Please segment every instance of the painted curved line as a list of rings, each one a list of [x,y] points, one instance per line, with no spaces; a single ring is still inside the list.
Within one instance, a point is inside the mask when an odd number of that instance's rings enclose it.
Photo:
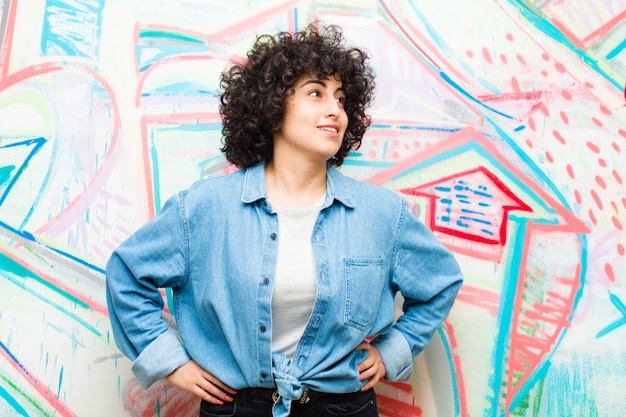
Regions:
[[[45,225],[34,231],[39,234],[46,232],[55,235],[62,232],[66,226],[63,222],[64,217],[74,212],[81,210],[85,210],[93,200],[99,191],[96,185],[102,185],[113,169],[113,164],[111,164],[114,154],[118,147],[118,143],[121,125],[117,100],[113,90],[109,83],[92,68],[86,65],[72,64],[71,66],[90,74],[104,89],[108,94],[111,101],[111,105],[113,118],[113,132],[111,141],[104,158],[103,162],[85,188],[71,203]]]
[[[135,104],[138,109],[141,104],[141,95],[144,88],[144,84],[151,73],[159,68],[173,63],[177,63],[183,61],[209,61],[217,58],[212,55],[184,55],[168,57],[152,64],[147,70],[142,73],[138,81],[135,96]]]
[[[30,66],[20,70],[3,79],[0,79],[0,93],[4,90],[19,82],[26,80],[33,77],[65,69],[64,64],[53,62],[55,63],[47,63]]]

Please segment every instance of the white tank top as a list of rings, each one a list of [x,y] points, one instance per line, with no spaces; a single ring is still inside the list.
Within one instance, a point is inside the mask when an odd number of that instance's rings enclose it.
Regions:
[[[315,262],[311,242],[311,237],[313,228],[324,200],[323,198],[313,206],[305,208],[289,209],[271,204],[278,215],[279,237],[274,286],[271,303],[272,321],[272,351],[281,353],[288,357],[292,357],[310,317],[317,294],[317,286]]]

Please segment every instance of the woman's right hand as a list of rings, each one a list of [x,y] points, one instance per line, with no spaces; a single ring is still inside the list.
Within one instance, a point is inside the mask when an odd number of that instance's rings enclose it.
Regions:
[[[215,404],[221,404],[234,401],[231,395],[235,395],[236,391],[202,368],[194,360],[190,360],[174,371],[165,378],[167,382],[179,388],[189,392],[206,401]]]

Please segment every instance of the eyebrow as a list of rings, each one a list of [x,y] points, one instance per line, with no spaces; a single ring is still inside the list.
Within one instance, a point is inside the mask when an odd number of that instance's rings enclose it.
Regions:
[[[323,86],[321,87],[325,87],[328,85],[327,84],[324,80],[316,78],[311,78],[304,82],[300,87],[301,88],[305,87],[310,84],[317,84]],[[338,87],[335,92],[344,92],[343,85],[339,87]]]

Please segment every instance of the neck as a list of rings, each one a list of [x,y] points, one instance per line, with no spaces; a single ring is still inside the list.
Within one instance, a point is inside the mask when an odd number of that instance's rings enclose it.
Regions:
[[[322,166],[299,166],[291,162],[281,163],[275,159],[265,166],[266,187],[269,200],[282,207],[289,208],[299,208],[308,207],[314,204],[321,199],[326,190],[326,163]]]

